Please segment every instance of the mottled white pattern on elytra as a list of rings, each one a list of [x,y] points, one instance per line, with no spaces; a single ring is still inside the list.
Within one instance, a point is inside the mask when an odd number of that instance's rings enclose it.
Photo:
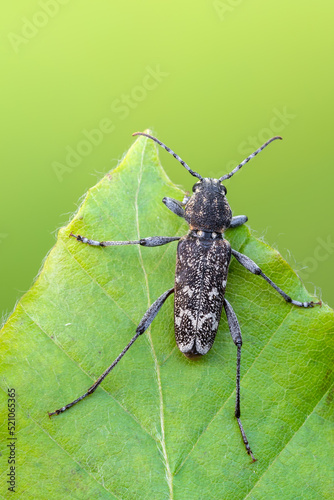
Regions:
[[[191,311],[187,309],[183,310],[185,309],[180,308],[179,310],[179,314],[175,317],[175,323],[179,326],[180,326],[183,316],[187,316],[190,320],[194,328],[195,329],[196,329],[197,323],[197,318],[194,316],[193,315]]]
[[[216,314],[214,312],[210,312],[206,314],[198,319],[197,327],[199,331],[201,329],[205,321],[206,321],[210,318],[213,320],[211,324],[211,330],[216,331],[218,327],[218,322],[216,318]]]
[[[204,240],[188,234],[180,240],[178,247],[175,286],[175,337],[180,350],[185,353],[189,352],[201,354],[205,354],[212,347],[218,327],[221,314],[230,256],[230,244],[224,239]]]
[[[205,355],[210,350],[211,346],[210,344],[202,344],[199,339],[200,338],[196,337],[196,349],[197,353],[202,354],[200,355]]]
[[[213,287],[213,288],[208,294],[208,295],[210,299],[214,296],[219,296],[219,292],[218,292],[217,288]],[[224,284],[224,279],[223,282]],[[226,284],[226,281],[225,282]]]
[[[186,354],[192,350],[194,344],[194,340],[192,339],[186,344],[187,343],[178,346],[180,351],[184,354]]]
[[[192,296],[194,292],[195,291],[188,286],[187,284],[183,289],[183,293],[187,294],[189,297],[193,297]]]

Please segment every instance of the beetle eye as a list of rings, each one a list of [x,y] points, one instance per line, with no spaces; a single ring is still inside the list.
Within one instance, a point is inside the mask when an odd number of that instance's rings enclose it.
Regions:
[[[200,184],[200,182],[197,182],[197,183],[193,185],[192,190],[194,193],[196,191]]]
[[[223,192],[225,196],[227,194],[227,190],[225,186],[223,185],[221,185],[222,192]]]

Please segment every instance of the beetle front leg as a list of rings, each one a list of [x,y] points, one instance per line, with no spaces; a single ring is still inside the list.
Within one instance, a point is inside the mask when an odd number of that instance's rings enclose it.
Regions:
[[[98,241],[87,238],[80,235],[75,235],[71,232],[70,236],[74,237],[78,241],[93,246],[98,246],[105,247],[110,246],[131,245],[138,244],[142,246],[146,246],[151,247],[160,246],[180,239],[180,237],[165,237],[159,236],[143,238],[139,240],[119,241]]]
[[[252,452],[248,441],[242,424],[240,418],[241,413],[240,410],[240,377],[241,355],[242,339],[240,327],[235,313],[232,307],[228,301],[224,297],[224,306],[230,331],[233,341],[237,347],[237,356],[236,379],[236,395],[235,416],[237,420],[242,437],[244,443],[246,448],[247,453],[252,457],[252,461],[255,462],[256,460]]]
[[[178,216],[182,218],[185,216],[184,205],[180,202],[179,201],[169,197],[164,197],[162,201],[170,211],[171,211]]]
[[[307,302],[303,302],[294,300],[282,290],[268,277],[264,274],[258,265],[247,256],[236,251],[232,249],[232,253],[238,262],[242,265],[248,270],[254,274],[262,276],[287,302],[299,307],[310,308],[315,306],[313,305],[321,305],[322,303],[321,301],[315,302],[311,301]]]
[[[239,215],[241,216],[236,216],[232,217],[232,219],[229,228],[234,228],[238,227],[242,225],[248,221],[248,217],[244,215]]]

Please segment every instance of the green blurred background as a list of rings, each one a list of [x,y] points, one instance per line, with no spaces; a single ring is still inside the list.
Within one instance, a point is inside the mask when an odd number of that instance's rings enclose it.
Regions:
[[[134,1],[17,0],[3,4],[1,16],[1,121],[2,125],[0,223],[1,288],[1,309],[4,315],[12,310],[16,301],[30,286],[46,254],[55,242],[56,229],[66,223],[85,191],[118,162],[132,142],[131,133],[149,127],[193,168],[205,176],[222,176],[272,135],[281,134],[285,141],[277,141],[226,183],[229,201],[235,214],[248,214],[250,226],[281,252],[303,279],[308,289],[333,306],[334,237],[332,192],[334,175],[332,135],[333,105],[333,28],[334,4],[331,0],[315,1],[221,0],[156,2],[152,0]],[[173,181],[188,190],[195,180],[167,153],[160,150],[161,161]]]

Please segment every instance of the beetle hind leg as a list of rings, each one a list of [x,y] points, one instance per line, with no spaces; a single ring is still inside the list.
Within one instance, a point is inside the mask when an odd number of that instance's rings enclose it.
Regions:
[[[237,420],[243,441],[247,452],[251,457],[253,462],[257,461],[256,460],[251,449],[242,424],[240,418],[241,413],[240,410],[240,377],[241,355],[242,339],[240,327],[235,313],[232,307],[226,299],[224,299],[224,306],[231,335],[234,342],[237,347],[237,356],[236,379],[236,395],[235,416]]]
[[[173,292],[174,294],[174,288],[171,288],[162,294],[148,309],[143,316],[139,324],[136,329],[136,333],[127,345],[123,350],[113,362],[101,375],[95,382],[83,395],[59,409],[52,412],[48,412],[49,417],[62,413],[73,406],[77,403],[93,393],[101,383],[119,362],[140,335],[141,335],[147,330],[158,313],[166,300]]]

